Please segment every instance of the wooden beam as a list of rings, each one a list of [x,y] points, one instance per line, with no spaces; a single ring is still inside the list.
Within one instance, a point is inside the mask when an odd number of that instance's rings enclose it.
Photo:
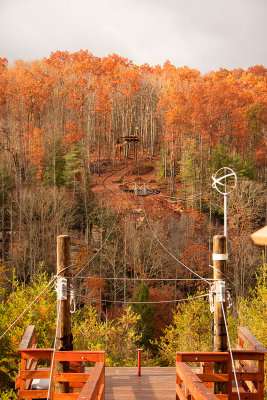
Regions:
[[[60,299],[58,294],[57,302],[58,318],[58,329],[56,342],[56,346],[58,350],[64,350],[71,351],[70,343],[71,337],[70,303],[70,279],[67,279],[67,292],[66,299]],[[57,238],[57,269],[58,281],[62,278],[66,278],[70,276],[70,235],[59,235]],[[55,393],[69,393],[69,386],[67,382],[55,382]],[[69,365],[67,361],[60,361],[55,358],[56,364],[56,373],[67,372]]]
[[[233,350],[232,352],[234,361],[235,360],[264,360],[265,352],[260,351],[246,350]]]
[[[100,362],[105,360],[105,351],[55,351],[55,360],[60,361],[69,361],[96,362]],[[24,349],[19,351],[23,357],[23,358],[28,359],[34,358],[39,359],[50,359],[54,349]]]
[[[50,369],[45,369],[47,370],[24,370],[20,371],[21,378],[24,379],[49,379],[50,377]]]
[[[213,347],[215,351],[224,352],[227,350],[227,339],[224,315],[226,316],[226,301],[222,302],[223,301],[218,300],[218,296],[216,293],[214,296],[214,314],[213,337]],[[213,263],[214,267],[213,272],[215,293],[217,289],[218,281],[224,281],[227,274],[227,266],[225,257],[227,252],[226,245],[226,237],[221,235],[217,235],[213,237]],[[214,364],[214,372],[220,374],[227,374],[227,364],[224,362],[217,362],[217,360]],[[214,382],[214,393],[227,394],[227,384],[223,382]],[[223,308],[225,313],[223,315]]]
[[[91,351],[70,351],[72,352],[66,351],[56,351],[55,354],[55,360],[58,361],[67,361],[72,362],[72,361],[93,362],[103,362],[105,359],[105,352],[103,351],[95,351],[97,352]]]
[[[179,384],[176,384],[176,399],[183,400],[188,400],[188,399],[185,395],[182,389]]]
[[[50,359],[53,352],[53,349],[24,349],[18,351],[21,353],[21,357],[25,358],[26,359],[36,358],[37,359]]]
[[[263,400],[263,397],[260,397],[259,394],[255,393],[246,393],[242,392],[244,393],[239,393],[240,395],[241,400]],[[233,392],[231,396],[231,400],[239,400],[239,397],[237,392]],[[215,395],[219,398],[217,399],[225,399],[222,397],[220,397],[220,395]]]
[[[260,343],[246,327],[239,327],[238,329],[238,333],[239,337],[243,340],[244,344],[245,342],[249,348],[253,350],[260,351],[267,353],[267,349]]]
[[[263,381],[263,375],[259,373],[241,372],[236,372],[237,380],[244,381]],[[234,380],[234,373],[232,373],[231,376],[231,380]]]
[[[20,380],[21,378],[20,373],[16,376],[15,381],[15,390],[19,389],[20,385]]]
[[[20,399],[41,399],[45,398],[46,399],[48,395],[48,390],[20,390]]]
[[[177,352],[176,355],[176,360],[180,362],[213,362],[218,361],[218,362],[222,361],[227,362],[229,356],[229,352]]]
[[[19,346],[19,350],[30,348],[34,343],[35,337],[35,326],[33,325],[29,325],[26,330],[21,341]]]
[[[19,385],[19,400],[21,400],[22,399],[21,392],[22,391],[26,390],[25,389],[26,380],[21,378],[20,376]],[[21,356],[21,364],[20,368],[21,370],[25,370],[26,368],[26,362],[27,362],[26,358],[23,357],[23,353]]]
[[[79,393],[55,393],[54,396],[54,400],[74,400],[78,399],[79,395]]]
[[[56,374],[55,379],[56,382],[83,382],[85,383],[89,378],[91,374],[87,373],[68,373],[62,372],[64,373]]]
[[[191,368],[184,363],[182,362],[177,362],[176,365],[176,369],[178,373],[185,385],[189,390],[193,398],[197,399],[198,400],[218,400],[216,396],[204,385],[198,377],[191,369]]]
[[[80,400],[97,400],[98,398],[99,393],[101,390],[101,386],[104,386],[105,375],[105,364],[102,362],[98,362],[93,369],[90,377],[85,384],[78,398]]]
[[[196,374],[200,379],[203,382],[228,382],[229,377],[228,374],[221,374],[206,373],[202,374]]]

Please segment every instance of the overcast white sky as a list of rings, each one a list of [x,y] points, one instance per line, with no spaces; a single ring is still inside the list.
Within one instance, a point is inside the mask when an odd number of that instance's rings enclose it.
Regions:
[[[266,44],[267,34],[267,0],[0,0],[0,57],[5,57],[12,63],[15,59],[33,60],[48,57],[52,51],[61,50],[72,52],[87,48],[96,56],[102,57],[114,53],[132,60],[139,65],[147,62],[151,65],[162,64],[168,59],[177,66],[187,65],[191,68],[197,68],[203,73],[223,67],[230,69],[241,67],[245,69],[251,65],[262,64],[267,65],[267,48]]]

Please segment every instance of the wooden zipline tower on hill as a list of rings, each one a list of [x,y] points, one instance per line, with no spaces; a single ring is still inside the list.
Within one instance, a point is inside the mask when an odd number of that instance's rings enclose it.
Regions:
[[[132,145],[133,147],[133,157],[136,162],[137,162],[138,158],[138,143],[140,142],[140,138],[137,135],[133,136],[126,136],[126,135],[121,138],[123,139],[122,143],[119,143],[115,145],[115,159],[118,155],[121,160],[121,156],[123,149],[124,151],[124,156],[126,160],[129,158],[131,150]]]

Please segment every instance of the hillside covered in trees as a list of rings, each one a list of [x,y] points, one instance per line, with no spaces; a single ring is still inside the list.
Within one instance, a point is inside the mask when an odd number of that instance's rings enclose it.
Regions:
[[[254,66],[245,71],[241,69],[230,71],[223,69],[202,76],[199,71],[186,67],[178,68],[167,61],[163,66],[135,65],[129,60],[114,54],[101,59],[84,50],[73,54],[59,51],[40,61],[28,62],[18,61],[10,68],[6,59],[0,59],[0,239],[1,266],[0,289],[2,332],[6,329],[55,273],[56,241],[57,234],[68,233],[72,239],[71,253],[73,274],[81,273],[73,284],[78,312],[73,316],[74,344],[79,347],[110,349],[109,365],[119,365],[114,347],[122,348],[120,359],[126,364],[134,359],[136,344],[143,345],[147,352],[147,359],[160,365],[171,363],[171,346],[185,346],[178,340],[170,339],[170,334],[183,325],[185,333],[190,329],[188,316],[201,314],[204,319],[191,321],[192,342],[199,349],[207,348],[210,342],[208,302],[202,299],[177,307],[175,301],[207,291],[205,284],[171,257],[166,249],[192,270],[204,278],[212,278],[211,257],[213,235],[222,233],[223,198],[211,186],[211,177],[220,167],[232,167],[238,175],[238,188],[228,196],[228,276],[233,301],[232,322],[245,321],[249,326],[250,304],[246,302],[251,295],[260,310],[266,308],[266,295],[259,301],[265,289],[266,265],[262,266],[262,250],[251,242],[250,234],[266,224],[266,199],[267,145],[266,112],[267,95],[266,84],[267,70],[262,66]],[[45,300],[0,343],[4,360],[1,372],[8,388],[16,369],[16,347],[28,322],[39,326],[40,343],[49,347],[55,326],[54,293],[49,291]],[[126,158],[124,136],[138,136],[136,160],[130,147]],[[135,186],[150,185],[152,194],[146,197],[137,196],[131,191],[120,190]],[[135,301],[171,301],[165,304],[126,307],[131,299]],[[261,334],[263,327],[255,321],[253,334]],[[49,311],[53,317],[48,321],[44,318]],[[164,359],[160,349],[166,350]]]

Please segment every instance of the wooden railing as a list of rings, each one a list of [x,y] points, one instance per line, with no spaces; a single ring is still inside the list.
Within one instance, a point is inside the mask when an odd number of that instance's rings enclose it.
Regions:
[[[35,327],[34,325],[29,325],[26,330],[20,344],[19,349],[19,350],[23,349],[36,348],[35,336],[36,332]],[[31,359],[27,361],[26,366],[26,370],[34,370],[37,368],[37,364],[36,360],[32,359]],[[20,374],[16,377],[15,384],[15,388],[18,389],[20,385]],[[25,382],[25,388],[28,389],[30,388],[32,381],[33,380],[29,379]]]
[[[34,379],[50,379],[51,375],[51,383],[49,396],[50,400],[64,400],[73,399],[100,400],[104,398],[105,364],[105,352],[79,351],[55,351],[54,360],[54,366],[52,374],[50,368],[37,368],[34,370],[27,368],[27,364],[31,359],[37,362],[41,360],[49,360],[52,365],[53,349],[20,349],[21,357],[21,367],[19,379],[19,400],[44,398],[48,398],[48,389],[43,389],[33,390],[27,386],[27,381],[31,381]],[[91,373],[71,372],[65,372],[57,373],[55,366],[57,362],[73,362],[77,364],[92,362],[96,363]],[[71,393],[55,393],[55,382],[68,382]]]
[[[105,365],[105,352],[97,351],[98,352],[86,351],[55,351],[53,374],[51,375],[51,368],[40,367],[40,360],[50,360],[50,366],[52,365],[53,349],[37,349],[35,341],[35,326],[29,326],[26,331],[19,346],[19,351],[21,355],[21,366],[20,373],[16,379],[16,389],[19,389],[19,400],[44,398],[48,398],[48,389],[43,389],[33,390],[31,387],[34,379],[44,379],[49,380],[51,376],[51,387],[49,395],[50,400],[66,400],[70,399],[87,400],[100,400],[104,399]],[[69,393],[55,393],[55,382],[69,382]],[[64,361],[69,362],[69,372],[56,373],[55,363]],[[96,363],[91,372],[85,373],[84,366],[86,362],[92,362]]]
[[[104,362],[97,362],[91,373],[90,379],[88,379],[81,392],[79,395],[78,400],[89,400],[87,399],[95,400],[99,400],[103,399],[104,400],[105,378],[105,366]]]
[[[182,353],[178,352],[176,356],[176,399],[187,400],[185,399],[206,400],[213,400],[217,399],[230,400],[234,400],[238,399],[237,387],[233,387],[232,382],[235,379],[232,367],[231,357],[229,352],[192,352]],[[240,350],[233,350],[233,359],[237,362],[236,373],[241,399],[251,400],[254,399],[263,400],[264,364],[264,356],[265,352],[260,351]],[[185,363],[187,362],[203,362],[207,363],[222,362],[227,364],[227,374],[210,373],[194,373]],[[221,382],[225,382],[227,387],[227,394],[218,394],[214,395],[211,388],[206,385],[207,381],[208,383]],[[243,369],[239,369],[237,365],[249,364],[253,362],[255,368],[248,372]]]
[[[267,353],[267,349],[258,341],[246,327],[239,327],[238,330],[238,349],[246,349],[260,351]]]
[[[237,346],[239,350],[246,349],[254,350],[264,352],[266,355],[267,350],[251,333],[246,327],[239,327],[238,334],[238,346]],[[238,364],[238,370],[243,373],[255,373],[257,370],[257,366],[254,361],[244,360]],[[247,386],[252,393],[257,393],[259,387],[253,382],[247,382]],[[267,391],[267,386],[266,375],[265,378],[265,396]],[[260,383],[262,386],[264,391],[264,382]],[[266,374],[266,361],[265,363],[265,372]]]

